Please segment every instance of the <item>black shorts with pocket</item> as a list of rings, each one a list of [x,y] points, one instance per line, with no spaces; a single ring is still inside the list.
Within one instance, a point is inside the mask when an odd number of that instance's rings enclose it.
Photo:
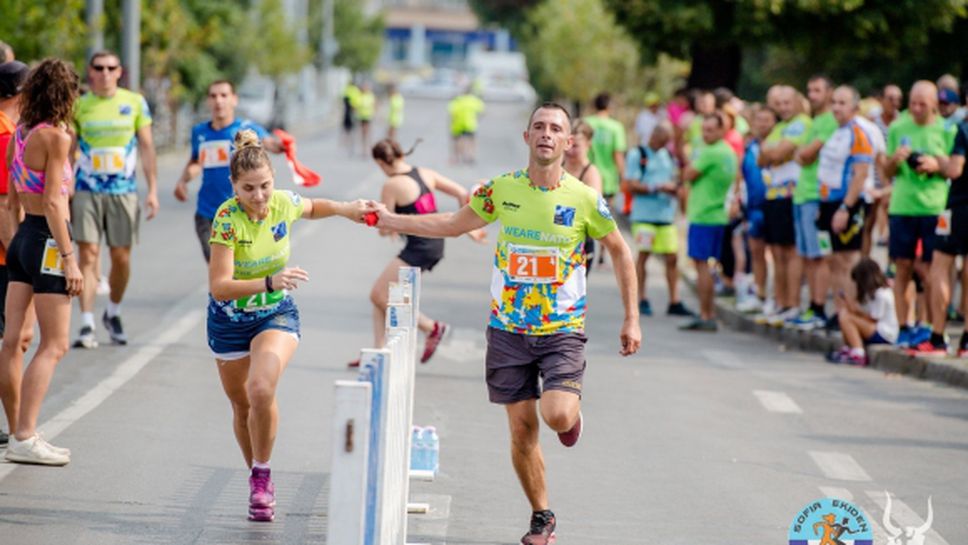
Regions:
[[[935,232],[936,236],[934,250],[953,256],[961,256],[968,255],[968,205],[962,205],[953,207],[945,211],[939,219]]]
[[[820,213],[816,223],[819,236],[823,237],[830,236],[830,247],[833,252],[861,251],[863,238],[863,230],[867,205],[862,201],[857,202],[854,206],[848,209],[849,216],[846,229],[840,233],[834,233],[832,229],[832,219],[840,208],[842,202],[820,202]]]
[[[586,366],[585,351],[586,336],[581,332],[560,333],[549,335],[529,335],[513,333],[489,327],[486,332],[487,348],[485,361],[486,375],[490,402],[504,404],[540,398],[542,391],[555,390],[570,392],[581,397],[584,370]]]
[[[18,282],[31,285],[35,294],[67,294],[67,284],[59,259],[59,250],[55,244],[48,250],[48,240],[54,240],[45,216],[28,214],[18,228],[7,252],[7,266],[8,282]]]
[[[795,225],[793,213],[793,198],[784,198],[765,201],[762,206],[764,218],[763,237],[767,245],[792,246],[796,243]]]

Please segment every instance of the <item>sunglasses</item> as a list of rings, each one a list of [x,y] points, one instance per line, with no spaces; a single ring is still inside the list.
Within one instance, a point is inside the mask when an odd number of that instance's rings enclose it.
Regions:
[[[112,72],[118,70],[120,67],[120,65],[91,65],[91,69],[95,71],[102,72]]]

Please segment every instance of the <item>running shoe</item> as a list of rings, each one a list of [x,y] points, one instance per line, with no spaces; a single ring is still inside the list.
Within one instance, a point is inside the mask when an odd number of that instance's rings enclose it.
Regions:
[[[686,331],[717,332],[718,330],[718,325],[716,320],[704,320],[700,318],[696,318],[691,321],[678,327],[680,331]]]
[[[433,330],[426,338],[424,351],[420,361],[422,363],[428,362],[434,354],[439,344],[447,334],[450,328],[446,323],[440,322],[435,322]]]
[[[532,513],[529,532],[521,540],[521,545],[550,545],[555,543],[556,539],[555,532],[556,522],[556,518],[553,512],[549,510]]]
[[[73,348],[79,348],[92,349],[97,348],[98,344],[95,336],[95,332],[93,328],[85,325],[81,327],[78,338],[74,341]]]
[[[264,468],[253,468],[249,480],[250,487],[249,512],[249,521],[270,522],[274,519],[274,508],[275,504],[274,485],[271,479],[271,473],[270,469]]]
[[[770,317],[767,323],[773,327],[783,327],[786,322],[798,316],[800,312],[798,308],[793,307],[780,311]]]
[[[922,325],[918,325],[912,329],[909,345],[911,347],[915,347],[926,341],[930,340],[932,333],[932,328]]]
[[[56,453],[71,457],[71,452],[69,448],[57,447],[48,442],[41,432],[37,432],[36,435],[39,439],[42,442],[51,450]]]
[[[106,311],[102,316],[102,321],[110,336],[113,343],[119,345],[127,345],[127,338],[123,330],[120,315],[109,317]]]
[[[909,348],[911,345],[912,328],[908,327],[902,327],[899,331],[898,337],[896,343],[898,347],[903,348]]]
[[[361,359],[357,359],[352,361],[348,362],[347,367],[352,369],[353,368],[359,368],[361,364]]]
[[[0,430],[0,446],[5,446],[8,444],[9,440],[9,434]]]
[[[812,309],[808,309],[792,319],[786,321],[785,326],[801,331],[812,331],[816,329],[820,329],[825,327],[827,323],[826,318],[820,316]]]
[[[10,462],[55,466],[62,466],[67,465],[70,461],[69,455],[53,451],[45,441],[36,434],[33,437],[20,441],[11,436],[9,442],[5,455],[5,459]]]
[[[676,302],[674,303],[670,303],[667,309],[667,315],[671,316],[686,317],[695,317],[695,313],[681,302]]]
[[[640,300],[638,306],[639,311],[640,315],[645,316],[652,316],[652,311],[650,302],[647,300]]]
[[[918,344],[910,347],[905,350],[908,355],[915,356],[947,356],[949,348],[948,343],[944,341],[940,344],[934,343],[929,339]]]
[[[736,311],[746,314],[755,314],[761,312],[764,306],[764,301],[755,296],[751,296],[739,302],[736,307]]]
[[[858,366],[867,366],[867,359],[866,354],[857,355],[849,348],[845,346],[840,349],[840,350],[832,352],[827,355],[827,361],[832,363],[853,365]]]
[[[826,361],[837,364],[843,363],[849,357],[850,349],[848,346],[842,346],[841,348],[828,352],[825,357]]]
[[[583,427],[583,416],[580,410],[579,412],[578,417],[572,428],[564,432],[560,432],[557,434],[560,442],[566,447],[572,447],[576,445],[581,438]]]

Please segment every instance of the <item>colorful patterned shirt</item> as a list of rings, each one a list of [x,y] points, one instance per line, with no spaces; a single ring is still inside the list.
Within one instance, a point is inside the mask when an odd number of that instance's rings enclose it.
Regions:
[[[79,98],[75,107],[74,117],[80,154],[78,159],[76,176],[77,190],[113,194],[136,193],[137,131],[151,124],[152,120],[148,105],[142,95],[120,87],[112,97],[105,98],[90,92]]]
[[[252,221],[234,196],[225,202],[217,210],[209,243],[227,246],[233,250],[234,270],[233,279],[242,280],[258,279],[278,272],[286,266],[290,253],[290,228],[292,223],[301,217],[304,207],[300,196],[290,191],[275,190],[270,199],[268,216],[263,220]],[[269,293],[261,293],[231,301],[219,301],[210,296],[209,313],[222,312],[233,321],[248,321],[261,318],[279,311],[283,307],[293,304],[291,298],[284,289]]]
[[[548,335],[567,332],[583,331],[586,308],[586,283],[584,245],[586,237],[602,238],[617,228],[605,201],[597,192],[567,173],[563,173],[558,186],[548,189],[535,186],[524,169],[493,178],[477,190],[470,203],[471,208],[488,223],[500,220],[501,228],[496,247],[492,273],[490,327],[514,333],[530,335]]]

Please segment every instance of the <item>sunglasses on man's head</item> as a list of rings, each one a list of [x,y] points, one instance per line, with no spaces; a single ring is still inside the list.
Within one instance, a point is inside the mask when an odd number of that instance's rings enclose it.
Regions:
[[[112,72],[120,68],[120,65],[91,65],[91,69],[95,71],[102,72],[109,71],[107,72]]]

